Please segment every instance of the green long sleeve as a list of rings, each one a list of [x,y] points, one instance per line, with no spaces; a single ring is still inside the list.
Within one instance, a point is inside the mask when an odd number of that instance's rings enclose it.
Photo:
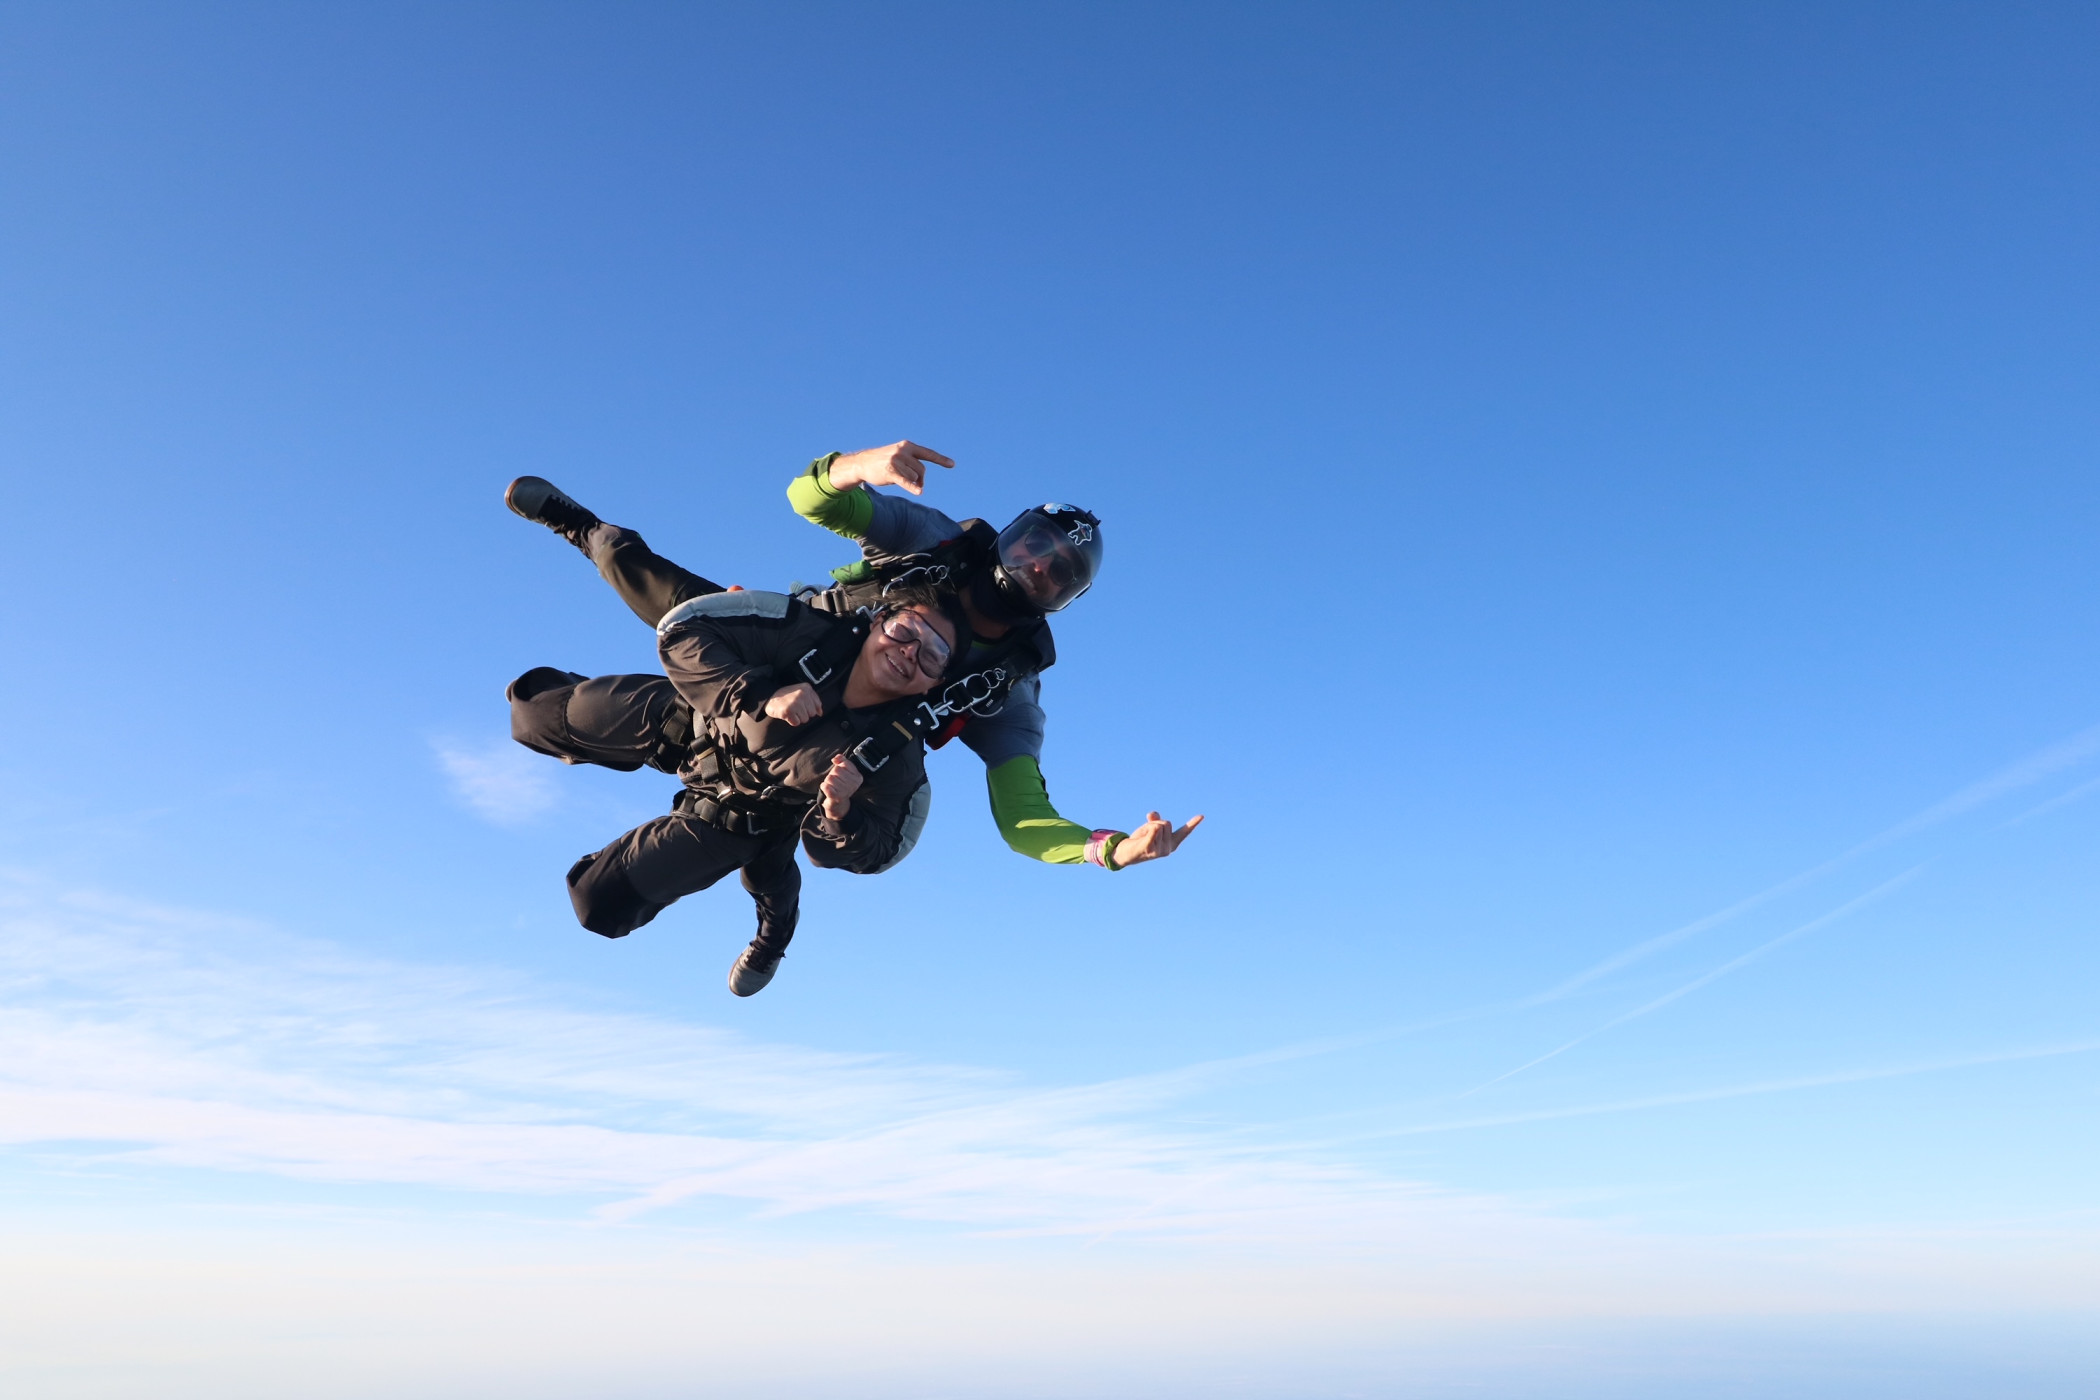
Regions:
[[[855,542],[863,540],[872,522],[875,507],[867,491],[859,486],[840,492],[831,486],[829,470],[839,453],[830,453],[815,460],[808,470],[795,477],[787,491],[789,501],[798,514],[810,521]]]
[[[1015,852],[1052,864],[1083,864],[1086,847],[1093,831],[1061,817],[1052,806],[1039,766],[1035,758],[1022,754],[986,771],[992,813],[1004,839]],[[1113,848],[1121,833],[1107,843],[1103,856],[1107,868],[1114,869]]]

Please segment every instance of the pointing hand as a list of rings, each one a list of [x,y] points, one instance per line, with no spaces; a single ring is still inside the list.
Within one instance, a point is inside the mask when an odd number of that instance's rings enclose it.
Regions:
[[[894,485],[914,495],[922,494],[926,463],[952,469],[955,463],[946,456],[908,440],[903,440],[889,445],[843,454],[834,460],[828,475],[834,490],[843,491],[859,485]]]

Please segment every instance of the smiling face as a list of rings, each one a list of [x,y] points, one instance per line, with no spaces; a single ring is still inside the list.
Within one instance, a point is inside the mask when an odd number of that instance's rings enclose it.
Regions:
[[[855,663],[848,687],[872,698],[860,703],[880,703],[926,692],[937,683],[957,642],[955,626],[937,609],[914,605],[882,616],[871,630]]]

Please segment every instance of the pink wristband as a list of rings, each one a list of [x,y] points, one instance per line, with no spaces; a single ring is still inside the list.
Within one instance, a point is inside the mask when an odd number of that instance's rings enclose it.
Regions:
[[[1103,829],[1093,831],[1084,846],[1083,857],[1085,861],[1103,868],[1108,868],[1108,847],[1111,841],[1122,839],[1127,833],[1111,830]]]

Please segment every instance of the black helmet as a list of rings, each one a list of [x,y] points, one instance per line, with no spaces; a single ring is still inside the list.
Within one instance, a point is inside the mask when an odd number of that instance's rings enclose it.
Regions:
[[[1010,602],[1036,614],[1058,612],[1087,591],[1099,571],[1103,555],[1099,520],[1090,512],[1074,506],[1052,503],[1024,511],[998,534],[992,574],[998,589]]]

